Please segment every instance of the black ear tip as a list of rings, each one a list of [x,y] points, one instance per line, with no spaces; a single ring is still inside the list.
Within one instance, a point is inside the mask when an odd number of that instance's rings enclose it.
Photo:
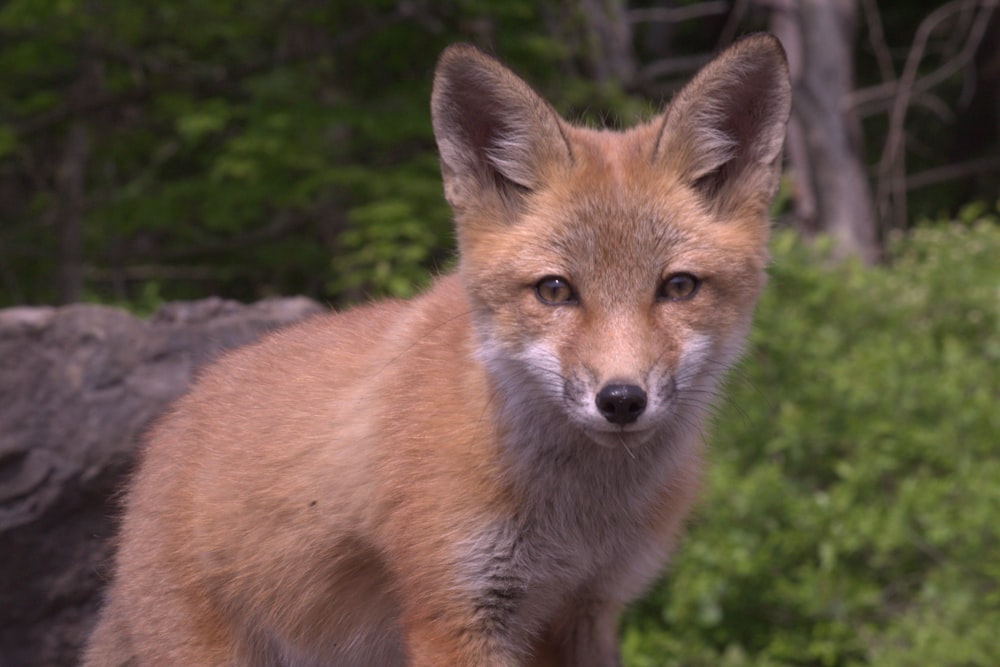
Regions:
[[[498,59],[475,46],[465,43],[456,43],[447,47],[439,57],[434,76],[434,89],[432,93],[432,107],[436,98],[448,91],[448,95],[467,93],[470,88],[477,87],[483,79],[495,78],[497,72],[502,72],[506,68]]]
[[[758,32],[745,35],[738,39],[730,48],[745,52],[753,52],[757,58],[772,58],[780,62],[780,66],[787,68],[787,54],[781,41],[775,35],[765,32]]]
[[[469,53],[474,53],[480,50],[472,44],[459,42],[450,45],[445,48],[440,55],[439,60],[441,62],[447,61],[454,58],[463,57]]]
[[[437,68],[439,72],[448,69],[457,63],[470,61],[489,62],[495,63],[499,62],[497,58],[491,54],[472,44],[459,42],[450,45],[444,49],[438,59]]]
[[[741,36],[734,41],[734,45],[740,45],[744,47],[759,48],[782,51],[784,50],[781,42],[779,38],[773,34],[768,32],[753,32]]]

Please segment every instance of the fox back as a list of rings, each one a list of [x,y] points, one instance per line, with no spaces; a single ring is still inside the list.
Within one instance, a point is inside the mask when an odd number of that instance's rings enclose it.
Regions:
[[[760,34],[738,42],[705,67],[657,118],[622,133],[570,125],[508,68],[471,46],[453,45],[439,59],[431,104],[447,199],[454,212],[460,259],[458,269],[412,301],[387,301],[313,319],[225,356],[151,430],[127,498],[113,580],[85,659],[85,665],[410,665],[415,666],[616,665],[618,615],[654,581],[668,557],[699,486],[702,423],[721,377],[740,353],[766,273],[769,204],[776,187],[791,92],[783,52],[775,38]]]

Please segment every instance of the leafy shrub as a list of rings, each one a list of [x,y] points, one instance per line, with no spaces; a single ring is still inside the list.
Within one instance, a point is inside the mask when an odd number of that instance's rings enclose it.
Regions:
[[[786,234],[776,236],[770,286],[762,301],[747,360],[735,375],[713,433],[705,499],[663,583],[631,612],[622,628],[625,664],[637,667],[660,665],[765,666],[786,665],[907,667],[997,665],[1000,651],[1000,437],[1000,228],[994,218],[925,226],[893,241],[889,266],[869,269],[855,264],[832,265],[823,253]]]

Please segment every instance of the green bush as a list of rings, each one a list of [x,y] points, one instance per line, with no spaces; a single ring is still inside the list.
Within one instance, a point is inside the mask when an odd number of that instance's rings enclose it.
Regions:
[[[1000,228],[994,218],[972,222],[929,224],[893,241],[888,266],[875,268],[829,262],[824,253],[784,233],[776,236],[770,286],[761,303],[748,357],[734,376],[713,432],[705,497],[663,583],[629,613],[623,628],[624,664],[639,667],[658,665],[766,666],[785,665],[908,667],[998,665],[1000,616]]]

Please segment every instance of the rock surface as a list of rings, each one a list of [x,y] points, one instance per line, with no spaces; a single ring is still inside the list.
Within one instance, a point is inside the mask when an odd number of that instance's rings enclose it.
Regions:
[[[266,332],[322,311],[318,304],[303,298],[266,300],[249,306],[217,299],[167,305],[146,321],[110,307],[79,305],[56,308],[13,308],[0,311],[0,667],[77,665],[79,651],[94,622],[102,585],[107,578],[118,509],[115,500],[133,460],[138,440],[153,418],[188,387],[197,369],[224,350],[250,342]]]

